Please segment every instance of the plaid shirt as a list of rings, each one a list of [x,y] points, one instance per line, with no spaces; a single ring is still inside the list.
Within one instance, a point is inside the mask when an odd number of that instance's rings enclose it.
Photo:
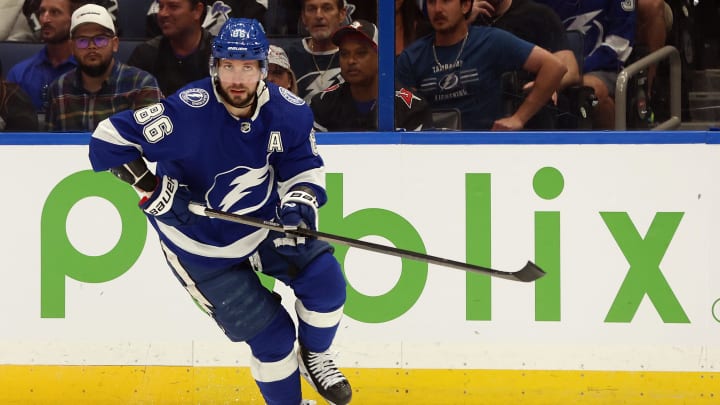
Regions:
[[[47,130],[52,131],[93,131],[102,120],[118,112],[129,109],[135,109],[156,103],[163,97],[156,80],[152,75],[143,70],[123,64],[116,59],[110,75],[97,93],[91,93],[84,89],[79,68],[74,69],[62,75],[50,85],[49,90],[50,104],[47,117]]]

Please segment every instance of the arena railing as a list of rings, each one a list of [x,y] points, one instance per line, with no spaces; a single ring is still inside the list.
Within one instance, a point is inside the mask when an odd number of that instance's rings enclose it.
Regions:
[[[615,130],[627,130],[627,118],[626,114],[627,106],[627,93],[630,81],[633,76],[644,70],[649,66],[660,62],[666,59],[670,60],[670,117],[666,120],[656,125],[652,130],[665,130],[678,128],[681,124],[681,63],[679,51],[675,47],[667,45],[649,54],[626,67],[620,72],[616,81],[615,98]]]

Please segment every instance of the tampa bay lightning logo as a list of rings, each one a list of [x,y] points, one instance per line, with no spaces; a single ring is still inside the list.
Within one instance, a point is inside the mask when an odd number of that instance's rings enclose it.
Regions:
[[[297,78],[297,83],[300,94],[301,93],[305,92],[304,98],[306,102],[309,102],[313,95],[321,92],[332,85],[344,83],[339,67],[332,67],[322,72],[314,71],[310,72],[303,76]]]
[[[193,88],[182,91],[179,95],[180,99],[186,104],[191,107],[198,108],[205,106],[209,100],[209,95],[207,91],[203,89],[197,88]]]
[[[442,77],[438,84],[441,89],[445,90],[449,90],[454,88],[458,86],[460,80],[458,76],[454,71]]]
[[[239,166],[215,176],[214,183],[207,193],[206,198],[210,207],[238,214],[245,214],[255,211],[266,204],[273,192],[274,178],[274,172],[270,165],[266,165],[258,168]]]
[[[289,102],[295,105],[300,105],[305,104],[305,101],[301,98],[297,96],[289,90],[283,87],[279,87],[279,91],[283,98]]]

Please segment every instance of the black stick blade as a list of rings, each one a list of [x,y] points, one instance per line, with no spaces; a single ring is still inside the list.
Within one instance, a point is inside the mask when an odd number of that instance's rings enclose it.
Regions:
[[[531,282],[536,280],[544,276],[547,273],[539,267],[534,263],[532,261],[528,261],[526,265],[520,270],[514,273],[515,277],[518,281]]]

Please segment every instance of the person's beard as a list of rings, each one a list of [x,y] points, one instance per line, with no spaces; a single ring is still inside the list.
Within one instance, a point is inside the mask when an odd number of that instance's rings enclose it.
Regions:
[[[255,92],[248,92],[246,97],[241,98],[237,97],[231,97],[225,89],[220,86],[218,86],[221,95],[226,102],[232,106],[236,108],[243,108],[247,107],[252,104],[256,95]]]
[[[85,74],[91,77],[100,77],[104,75],[107,71],[112,61],[112,57],[108,59],[103,61],[97,65],[85,65],[81,63],[79,65],[80,70]]]
[[[69,32],[66,32],[66,33],[54,35],[49,37],[46,37],[42,38],[42,41],[47,44],[52,44],[54,45],[63,43],[69,41],[70,37]]]

